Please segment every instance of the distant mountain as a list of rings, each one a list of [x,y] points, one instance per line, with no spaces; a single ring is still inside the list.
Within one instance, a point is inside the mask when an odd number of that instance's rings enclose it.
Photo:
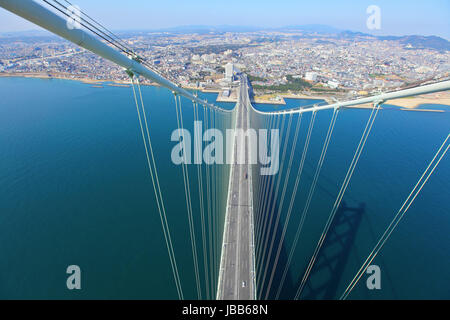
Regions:
[[[366,33],[347,30],[341,30],[332,26],[317,24],[309,24],[305,25],[295,25],[273,28],[268,28],[248,26],[218,25],[220,26],[194,25],[181,26],[152,30],[139,30],[117,31],[121,35],[131,36],[138,34],[151,32],[156,33],[187,34],[197,33],[200,34],[207,34],[212,33],[221,34],[229,32],[235,33],[239,33],[263,31],[274,31],[290,33],[296,33],[300,32],[313,35],[318,34],[327,34],[339,39],[355,39],[359,38],[385,40],[398,42],[406,48],[423,49],[431,49],[439,51],[450,51],[450,42],[443,38],[436,36],[422,36],[418,35],[398,36],[378,36]],[[43,40],[49,37],[58,38],[47,31],[29,31],[27,32],[16,32],[0,33],[0,41],[5,40],[15,40],[38,39]]]
[[[31,31],[8,32],[0,32],[0,43],[7,42],[15,42],[15,41],[19,42],[23,41],[31,43],[39,42],[52,41],[58,42],[60,41],[64,41],[63,39],[45,30],[29,30]]]
[[[341,30],[327,25],[315,24],[310,24],[306,25],[300,25],[288,26],[280,28],[278,28],[278,30],[293,31],[302,31],[308,33],[314,33],[331,34],[335,34],[341,32]]]
[[[232,32],[236,33],[247,32],[268,31],[291,32],[300,32],[310,33],[333,34],[338,33],[342,30],[336,28],[325,25],[315,24],[310,24],[308,25],[297,25],[282,27],[276,27],[271,28],[248,26],[218,25],[220,26],[195,25],[181,26],[152,30],[154,32],[163,32],[184,34],[195,33],[203,34],[208,33],[221,33]]]
[[[394,41],[398,42],[407,48],[422,49],[433,49],[439,51],[450,51],[450,42],[447,40],[437,36],[421,36],[417,35],[399,36],[376,36],[365,33],[349,31],[345,31],[338,34],[338,37],[343,38],[371,38],[381,40]]]
[[[397,41],[407,47],[411,47],[417,49],[424,49],[422,48],[434,49],[440,51],[450,51],[450,42],[447,40],[437,36],[425,36],[411,35],[409,36],[402,36],[398,37],[394,36],[378,36],[377,38],[380,40],[386,40]]]
[[[0,32],[0,37],[3,38],[8,38],[27,37],[55,37],[57,36],[53,34],[48,31],[44,30],[27,30],[29,31],[25,31],[5,32]]]
[[[338,37],[343,38],[350,38],[363,37],[368,38],[366,37],[372,38],[376,38],[375,36],[365,33],[360,32],[356,32],[348,30],[346,30],[339,33],[338,32]]]
[[[342,39],[353,39],[360,38],[396,41],[405,46],[417,49],[432,49],[440,51],[450,51],[450,43],[448,40],[435,36],[420,36],[416,35],[404,36],[377,36],[370,34],[361,32],[357,32],[349,30],[342,30],[331,26],[318,24],[309,24],[307,25],[297,25],[275,28],[268,28],[245,26],[233,26],[229,25],[213,26],[198,25],[196,26],[182,26],[157,30],[159,32],[165,32],[179,34],[197,33],[201,34],[214,33],[222,33],[231,32],[235,33],[265,31],[292,32],[302,32],[306,34],[330,34]]]
[[[190,25],[186,26],[181,26],[166,28],[155,30],[152,31],[157,32],[163,32],[183,34],[198,33],[198,34],[215,33],[222,33],[233,32],[237,33],[246,32],[251,32],[263,30],[263,28],[258,27],[244,26],[240,26],[222,25],[218,26],[196,25]]]

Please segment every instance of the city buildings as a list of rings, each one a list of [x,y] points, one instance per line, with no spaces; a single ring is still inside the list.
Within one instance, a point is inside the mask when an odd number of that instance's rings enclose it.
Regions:
[[[302,79],[310,83],[312,87],[304,89],[315,92],[332,91],[354,95],[363,90],[369,93],[381,90],[391,90],[423,81],[449,77],[450,67],[450,51],[414,47],[394,40],[381,40],[364,36],[346,37],[335,35],[295,32],[258,31],[258,32],[187,34],[179,34],[144,32],[129,33],[121,35],[124,41],[152,65],[152,68],[173,81],[187,87],[200,87],[222,91],[228,88],[234,79],[234,75],[241,70],[250,75],[252,82],[257,88],[257,93],[277,92],[292,79]],[[99,80],[127,81],[127,74],[118,67],[57,37],[48,36],[31,41],[14,37],[0,37],[0,73],[5,74],[58,74],[63,77]]]

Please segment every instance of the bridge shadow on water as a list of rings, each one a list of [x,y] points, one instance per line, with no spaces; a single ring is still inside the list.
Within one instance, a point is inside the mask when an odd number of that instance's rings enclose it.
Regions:
[[[300,299],[312,300],[327,299],[339,299],[337,290],[352,247],[358,230],[365,212],[365,204],[361,204],[355,208],[348,207],[344,201],[338,210],[332,223],[328,234],[319,253],[315,264],[311,272]]]
[[[355,240],[356,234],[366,211],[365,204],[361,204],[357,207],[348,207],[343,201],[330,227],[330,229],[317,258],[316,262],[310,274],[300,299],[314,300],[327,299],[338,299],[337,292],[341,279],[342,274],[347,264],[350,252]],[[293,299],[299,287],[303,273],[288,271],[279,299]],[[275,299],[279,283],[281,281],[288,257],[286,248],[286,244],[283,244],[271,287],[270,293],[267,299]],[[265,283],[258,283],[258,287],[263,294],[260,298],[264,298],[268,285],[268,279],[275,261],[277,246],[281,238],[282,223],[281,220],[277,230],[269,230],[275,238],[275,244],[269,264]],[[272,198],[272,204],[277,210],[277,205],[276,200]],[[310,256],[301,258],[308,264]],[[274,228],[274,222],[276,218],[275,216],[272,222],[272,229]],[[295,278],[291,275],[295,273]]]

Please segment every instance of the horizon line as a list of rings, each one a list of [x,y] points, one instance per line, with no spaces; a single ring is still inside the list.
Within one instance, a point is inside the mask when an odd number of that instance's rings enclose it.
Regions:
[[[307,30],[302,30],[310,33],[333,34],[337,34],[345,32],[349,32],[358,33],[375,37],[386,36],[404,37],[411,36],[434,37],[438,37],[450,42],[450,37],[434,34],[419,34],[415,33],[405,34],[406,33],[399,34],[387,33],[379,34],[360,31],[353,29],[335,27],[335,26],[317,23],[319,24],[289,25],[274,27],[268,27],[249,25],[235,25],[229,24],[207,25],[199,25],[195,24],[179,25],[167,27],[153,28],[117,29],[113,28],[109,29],[114,32],[171,32],[175,33],[174,29],[193,28],[205,29],[210,28],[219,28],[254,29],[251,31],[247,30],[239,31],[224,31],[227,32],[232,32],[241,33],[261,31],[273,31],[293,28],[310,27],[323,27],[331,29],[334,29],[334,32]],[[55,35],[48,31],[39,27],[26,30],[4,31],[0,31],[0,35],[5,34],[23,34],[37,32],[48,33],[48,34],[56,37]],[[186,31],[185,33],[189,34],[191,33]],[[195,31],[190,34],[196,33]]]

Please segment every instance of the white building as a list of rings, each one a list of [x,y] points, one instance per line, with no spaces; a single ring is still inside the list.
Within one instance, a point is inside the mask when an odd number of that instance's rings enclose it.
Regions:
[[[318,74],[315,72],[307,72],[305,75],[305,80],[309,81],[313,81],[313,82],[317,81]]]
[[[232,82],[234,79],[234,75],[235,69],[233,64],[232,63],[228,63],[225,67],[225,79],[230,82]]]
[[[334,80],[329,80],[331,81],[327,81],[329,82],[327,83],[330,88],[334,89],[338,88],[339,84],[340,84],[339,82]]]

